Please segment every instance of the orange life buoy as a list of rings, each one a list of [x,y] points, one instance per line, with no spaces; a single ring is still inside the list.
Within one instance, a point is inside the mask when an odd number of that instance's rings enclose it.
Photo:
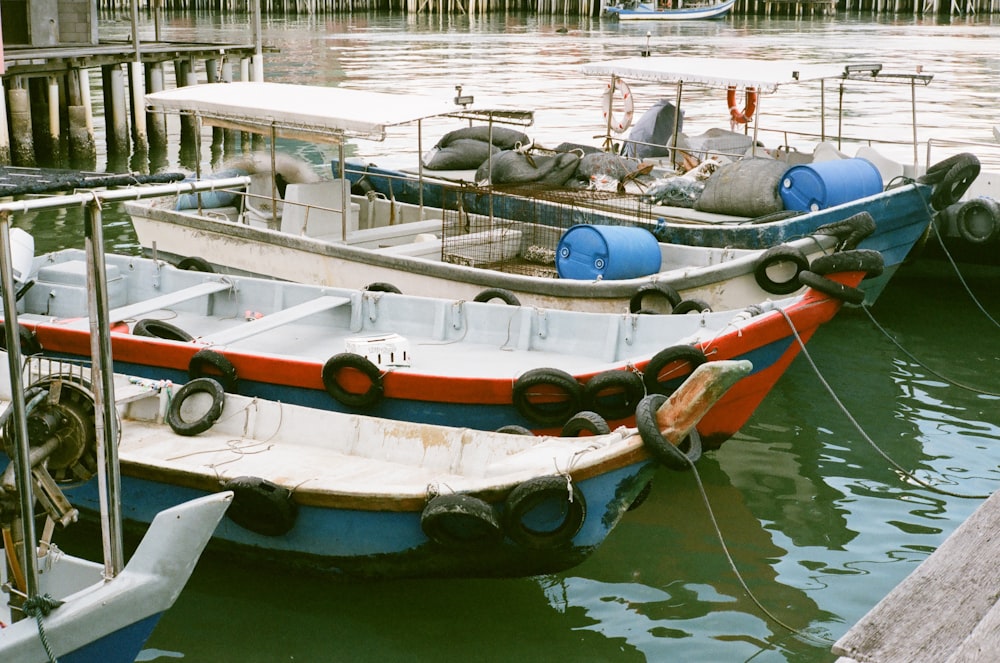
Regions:
[[[741,111],[736,104],[736,86],[729,86],[727,92],[727,102],[731,117],[731,122],[739,124],[746,124],[753,116],[755,112],[757,100],[757,93],[756,89],[750,87],[746,88],[746,105]]]
[[[622,133],[631,125],[634,112],[634,102],[628,85],[622,79],[615,77],[612,83],[607,84],[602,98],[603,112],[603,118],[608,121],[611,129],[617,133]],[[622,104],[623,110],[621,117],[615,115],[613,107],[616,93]]]

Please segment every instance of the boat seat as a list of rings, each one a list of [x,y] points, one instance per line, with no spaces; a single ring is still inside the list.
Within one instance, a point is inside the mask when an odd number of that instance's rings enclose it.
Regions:
[[[361,245],[366,245],[370,248],[378,248],[385,243],[400,243],[400,240],[411,241],[407,239],[420,234],[428,233],[441,234],[444,223],[441,218],[397,224],[392,226],[384,226],[355,231],[348,234],[347,243],[352,246]]]
[[[250,176],[250,183],[247,187],[246,194],[243,198],[244,219],[248,225],[255,227],[268,227],[275,217],[280,217],[283,210],[283,203],[279,200],[272,206],[274,192],[272,188],[272,180],[269,173],[256,173]]]
[[[231,283],[220,281],[208,281],[170,293],[113,309],[109,313],[109,321],[114,322],[137,319],[143,315],[157,310],[166,309],[191,300],[229,290],[233,287]],[[82,318],[73,322],[71,326],[75,328],[89,328],[89,319]]]
[[[287,184],[284,198],[285,202],[280,227],[281,232],[312,237],[321,237],[328,241],[342,241],[344,230],[342,221],[343,205],[343,180],[328,180],[319,182]],[[351,202],[348,214],[347,232],[357,229],[360,207],[358,203]],[[348,197],[350,189],[348,184]]]
[[[874,164],[881,174],[884,183],[888,183],[896,178],[904,176],[904,168],[903,164],[883,155],[870,146],[862,146],[857,150],[856,157],[863,158]]]
[[[439,259],[441,254],[443,244],[443,240],[436,237],[432,239],[415,240],[411,242],[382,247],[373,250],[379,254],[404,256],[420,258]]]
[[[821,142],[815,148],[813,154],[813,162],[829,161],[839,159],[847,159],[849,156],[837,148],[833,142]]]
[[[264,316],[216,333],[201,337],[197,340],[203,343],[217,345],[226,345],[249,337],[299,320],[306,317],[350,303],[351,299],[347,297],[329,296],[321,296],[316,298]]]

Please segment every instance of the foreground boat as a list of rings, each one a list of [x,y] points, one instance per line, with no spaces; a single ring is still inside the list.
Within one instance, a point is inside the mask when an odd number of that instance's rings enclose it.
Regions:
[[[93,661],[112,663],[133,663],[162,614],[173,605],[192,572],[204,548],[232,499],[232,494],[217,492],[182,504],[166,505],[148,514],[151,525],[122,572],[110,579],[105,576],[105,566],[61,551],[46,544],[37,548],[40,570],[37,592],[29,604],[17,592],[25,592],[17,575],[4,568],[0,580],[8,589],[7,600],[0,604],[0,660],[28,663],[41,663],[58,659],[64,663],[87,663]],[[95,502],[87,506],[95,512],[99,505]]]
[[[640,428],[581,438],[540,437],[407,423],[310,409],[256,398],[226,394],[209,378],[196,379],[177,389],[164,382],[117,376],[118,411],[124,425],[120,449],[124,517],[144,523],[158,510],[182,500],[227,489],[236,493],[232,507],[216,533],[215,542],[240,554],[351,577],[518,576],[557,572],[580,563],[603,542],[630,507],[637,507],[661,460],[677,469],[688,469],[700,453],[696,439],[678,447],[711,405],[751,368],[747,362],[714,362],[701,366],[671,397],[646,398],[639,407]],[[68,363],[34,359],[28,367],[35,379],[62,382],[62,398],[48,406],[49,415],[90,405],[86,370]],[[96,493],[89,483],[66,491],[77,504],[96,509]],[[209,418],[201,433],[175,433],[177,423]]]
[[[5,348],[0,375],[2,450],[11,461],[0,477],[0,526],[2,530],[3,562],[0,566],[0,586],[5,597],[0,607],[0,660],[25,663],[94,661],[132,663],[164,611],[173,605],[234,494],[226,490],[191,501],[178,500],[148,514],[151,525],[127,565],[124,560],[117,446],[118,420],[102,407],[85,409],[58,378],[35,382],[22,376],[21,336],[11,324],[1,334]],[[78,512],[63,492],[70,485],[88,481],[96,497],[92,509],[100,518],[104,558],[100,564],[60,551],[51,540],[56,526],[66,527],[77,520]],[[14,316],[16,292],[23,292],[32,257],[30,235],[9,230],[9,206],[0,216],[0,284],[4,312]],[[101,377],[107,374],[111,359],[95,345],[92,356],[94,403],[114,402],[115,392]],[[85,310],[99,338],[107,339],[107,322],[97,308]],[[30,175],[32,191],[61,190],[66,180],[49,183],[37,172]],[[67,405],[60,416],[53,413],[52,403],[64,397]],[[46,516],[41,534],[36,533],[36,517]],[[101,237],[99,227],[88,227],[88,237]]]
[[[670,3],[650,2],[640,2],[633,0],[605,6],[604,15],[622,20],[702,20],[722,17],[731,10],[736,0],[726,0],[709,4],[696,4],[692,6],[685,6],[684,0],[679,0],[677,8],[671,8]]]
[[[706,359],[749,359],[755,367],[698,426],[708,446],[717,446],[740,428],[798,352],[794,331],[806,340],[841,308],[844,297],[857,302],[864,297],[855,287],[868,272],[878,273],[879,254],[859,251],[837,253],[813,263],[800,277],[812,285],[801,294],[730,311],[666,315],[639,313],[597,314],[333,288],[183,270],[150,259],[107,255],[112,348],[117,371],[179,382],[208,374],[219,376],[230,391],[311,407],[369,414],[392,419],[491,429],[513,424],[541,432],[558,432],[582,410],[597,412],[612,425],[631,424],[636,401],[646,392],[668,393],[677,380]],[[49,357],[87,356],[91,336],[81,310],[87,292],[83,255],[67,250],[38,257],[32,286],[20,300],[19,322]]]

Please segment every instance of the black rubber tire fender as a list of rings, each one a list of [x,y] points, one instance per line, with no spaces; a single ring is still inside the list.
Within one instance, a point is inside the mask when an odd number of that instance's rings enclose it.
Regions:
[[[190,381],[183,385],[173,396],[167,409],[166,420],[168,424],[176,434],[184,436],[193,436],[209,430],[223,413],[225,399],[225,393],[222,386],[217,380],[207,377],[202,377]],[[188,421],[183,418],[181,410],[184,403],[189,397],[201,393],[210,394],[212,401],[210,407],[193,421]]]
[[[869,211],[862,211],[844,219],[819,226],[811,233],[815,235],[829,235],[837,238],[838,242],[837,250],[847,250],[854,249],[865,239],[873,234],[876,229],[876,224]]]
[[[585,409],[596,412],[608,420],[618,420],[632,417],[639,401],[645,394],[642,378],[631,369],[617,370],[612,369],[599,373],[591,378],[584,386],[582,400],[582,404]]]
[[[706,301],[694,298],[683,300],[675,306],[671,313],[677,315],[685,315],[691,313],[704,313],[711,312],[712,308]]]
[[[190,256],[184,258],[177,262],[176,269],[211,273],[215,273],[214,267],[206,260],[197,256]]]
[[[504,533],[493,507],[483,500],[468,494],[437,495],[429,501],[421,513],[420,525],[423,532],[434,543],[447,548],[469,549],[498,544],[503,540]]]
[[[134,324],[132,331],[133,335],[183,342],[190,342],[194,340],[194,337],[182,329],[168,322],[155,319],[141,319]]]
[[[592,435],[607,435],[612,431],[605,419],[599,414],[592,411],[585,410],[577,413],[568,420],[563,426],[560,437],[580,437],[582,433],[586,432]]]
[[[860,289],[842,284],[825,276],[807,270],[800,273],[800,279],[803,284],[819,292],[840,300],[848,304],[859,305],[863,303],[865,298],[865,293]]]
[[[506,305],[515,306],[520,306],[521,304],[519,300],[515,294],[509,290],[501,288],[487,288],[475,295],[474,302],[492,302],[498,299]]]
[[[955,156],[959,157],[943,177],[933,188],[930,201],[933,209],[940,211],[959,201],[978,176],[981,170],[981,164],[975,155],[968,153],[964,153]]]
[[[576,412],[580,410],[582,395],[582,388],[576,378],[566,372],[559,369],[541,367],[529,370],[517,378],[513,386],[512,399],[514,406],[523,417],[543,425],[562,425]],[[542,386],[550,396],[554,396],[555,400],[548,399],[547,403],[540,404],[533,399],[533,390]]]
[[[801,285],[798,280],[798,274],[803,270],[809,268],[809,261],[803,252],[797,248],[782,244],[770,248],[763,252],[754,265],[754,276],[757,283],[762,289],[771,294],[783,295],[792,293],[799,289]],[[778,265],[788,263],[794,264],[795,270],[790,278],[780,281],[772,277],[769,270]]]
[[[977,197],[962,204],[954,216],[957,230],[962,239],[973,245],[984,245],[992,242],[1000,236],[1000,203],[990,197]]]
[[[847,250],[817,257],[808,268],[808,271],[824,276],[833,273],[851,271],[860,271],[865,273],[865,278],[872,278],[881,275],[884,270],[884,260],[882,255],[879,251],[862,249]]]
[[[671,311],[680,303],[682,298],[676,290],[671,286],[665,283],[659,282],[652,282],[641,285],[629,301],[629,309],[631,313],[653,313],[653,311],[644,307],[643,305],[647,297],[654,297],[663,299],[669,304]]]
[[[41,354],[43,350],[33,331],[18,322],[18,336],[21,353],[24,356]],[[6,350],[6,337],[5,322],[0,321],[0,349]]]
[[[692,429],[688,436],[677,447],[664,438],[657,423],[657,412],[668,397],[661,394],[651,394],[642,400],[636,410],[636,425],[644,445],[658,462],[672,470],[683,471],[692,468],[695,462],[701,457],[702,449],[701,441],[696,429]]]
[[[961,153],[946,158],[927,167],[925,173],[916,180],[921,183],[932,185],[940,183],[948,172],[956,165],[966,160],[964,155]]]
[[[364,290],[371,292],[385,292],[397,294],[402,294],[400,289],[391,283],[383,282],[374,282],[365,286]]]
[[[357,354],[344,352],[333,356],[324,364],[321,375],[324,386],[329,395],[342,404],[354,408],[367,408],[375,405],[381,400],[384,394],[381,371],[376,365],[365,357]],[[338,379],[340,371],[345,369],[351,369],[361,372],[370,382],[369,388],[363,393],[351,392],[344,388]]]
[[[582,494],[574,483],[570,482],[567,490],[567,478],[562,476],[543,476],[530,479],[518,485],[510,492],[505,501],[504,518],[504,529],[508,537],[516,543],[530,549],[545,549],[561,547],[570,543],[582,526],[586,518],[586,505]],[[564,512],[563,517],[555,528],[544,530],[534,529],[524,520],[530,513],[548,502],[554,502],[562,505]]]
[[[238,379],[237,371],[231,362],[222,353],[205,348],[196,352],[189,361],[188,374],[190,380],[202,377],[210,377],[218,381],[227,393],[237,393]]]
[[[241,527],[261,535],[274,537],[286,534],[295,526],[298,513],[298,505],[294,502],[292,491],[259,477],[241,476],[225,481],[222,489],[234,491],[233,501],[226,513],[227,517]]]
[[[674,345],[660,351],[650,359],[643,373],[643,381],[647,394],[656,394],[669,395],[700,365],[706,362],[707,358],[701,349],[690,345]],[[681,364],[688,368],[678,375],[673,375],[673,370],[667,381],[661,381],[661,375],[665,368],[674,364]]]
[[[517,424],[509,424],[498,428],[495,432],[506,434],[534,436],[534,432],[528,428]]]

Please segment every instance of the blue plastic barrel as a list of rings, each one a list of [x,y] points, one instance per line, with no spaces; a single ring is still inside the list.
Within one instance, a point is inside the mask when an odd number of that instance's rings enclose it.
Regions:
[[[879,193],[884,189],[881,174],[873,163],[863,158],[850,158],[817,162],[794,166],[788,169],[782,178],[779,190],[779,194],[786,210],[814,211],[831,207]]]
[[[568,229],[561,238],[557,248],[556,259],[557,272],[561,278],[581,280],[618,280],[640,277],[660,272],[662,262],[658,241],[652,233],[644,228],[637,227],[579,224]]]

